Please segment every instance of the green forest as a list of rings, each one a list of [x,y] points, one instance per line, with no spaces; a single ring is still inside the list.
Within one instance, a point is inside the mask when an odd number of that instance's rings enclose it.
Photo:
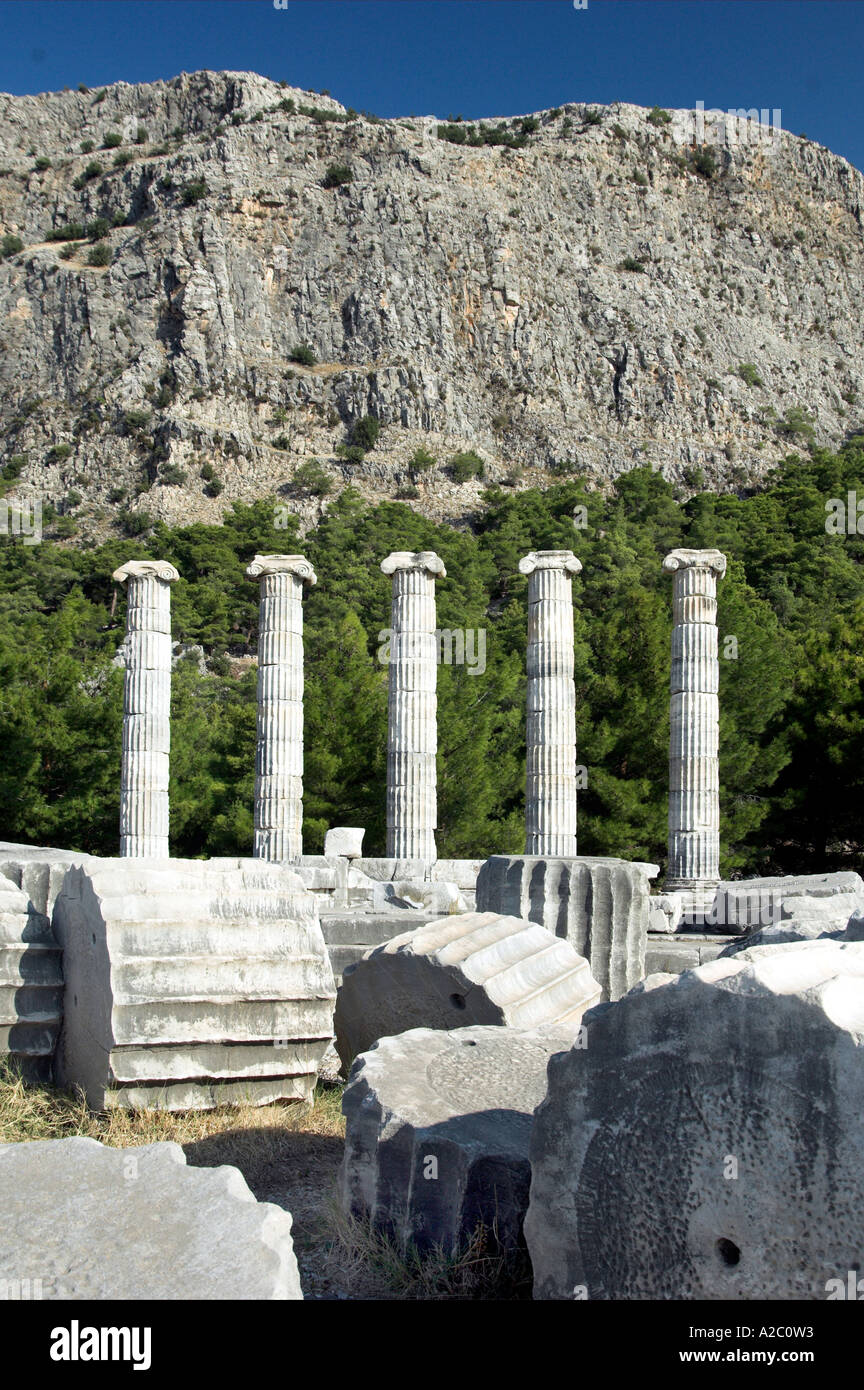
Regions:
[[[603,492],[580,477],[539,491],[488,490],[470,529],[434,524],[400,502],[370,506],[351,488],[338,496],[319,526],[301,540],[295,518],[277,529],[274,498],[232,507],[221,526],[153,527],[148,535],[84,549],[54,538],[27,547],[15,536],[0,538],[0,838],[109,854],[117,852],[123,672],[113,661],[124,633],[125,596],[110,576],[127,559],[154,557],[173,561],[182,577],[172,588],[174,640],[205,649],[206,672],[195,652],[175,665],[172,690],[171,847],[178,857],[251,853],[256,701],[257,586],[243,576],[254,552],[303,552],[315,566],[319,582],[305,597],[306,741],[304,848],[319,853],[328,825],[364,825],[369,855],[384,851],[387,670],[378,660],[379,632],[389,626],[390,583],[378,566],[392,549],[435,549],[448,569],[437,587],[439,628],[486,630],[486,672],[445,664],[439,668],[439,854],[446,858],[523,850],[526,591],[517,561],[530,549],[572,548],[584,565],[574,584],[578,759],[588,771],[579,806],[579,852],[665,862],[671,582],[661,571],[662,557],[675,546],[719,547],[730,561],[719,587],[722,853],[723,875],[860,867],[864,849],[862,799],[864,731],[864,536],[826,531],[826,503],[864,486],[864,437],[838,448],[788,458],[760,489],[680,498],[672,485],[648,469],[631,470]]]

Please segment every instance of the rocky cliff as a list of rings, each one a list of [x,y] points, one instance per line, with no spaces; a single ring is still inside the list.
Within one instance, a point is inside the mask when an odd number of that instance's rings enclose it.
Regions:
[[[755,481],[797,441],[834,441],[864,424],[860,329],[864,311],[863,176],[828,150],[785,132],[769,139],[741,120],[702,129],[700,113],[574,104],[526,118],[449,127],[430,117],[384,121],[346,111],[337,102],[250,74],[200,72],[161,83],[0,99],[0,415],[0,462],[8,495],[35,490],[74,518],[79,534],[104,534],[119,517],[217,520],[229,501],[278,494],[311,521],[325,504],[323,493],[351,482],[370,497],[405,496],[431,517],[465,518],[490,481],[519,487],[582,471],[602,482],[646,462],[690,490]],[[473,459],[453,476],[447,462],[461,450],[483,460],[483,477],[471,477]],[[367,414],[381,423],[377,440],[353,433]]]

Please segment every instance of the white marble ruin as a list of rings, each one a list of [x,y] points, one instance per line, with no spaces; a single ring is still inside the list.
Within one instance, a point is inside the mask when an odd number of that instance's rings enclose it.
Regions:
[[[581,571],[582,564],[570,550],[530,552],[519,563],[519,571],[529,577],[527,669],[526,855],[575,857],[577,850],[577,794],[574,665],[574,637],[571,576]]]
[[[129,561],[114,572],[113,580],[128,583],[125,650],[126,662],[122,748],[120,829],[120,857],[145,858],[167,858],[169,854],[169,774],[171,651],[170,584],[180,578],[177,569],[166,561]]]
[[[298,863],[302,852],[303,711],[304,670],[303,665],[303,620],[302,603],[304,588],[318,582],[311,564],[301,555],[256,555],[246,570],[246,577],[260,582],[257,729],[253,857],[276,862]]]
[[[669,774],[667,891],[682,892],[697,905],[709,906],[719,879],[719,767],[718,648],[716,618],[716,583],[726,570],[726,557],[718,550],[675,549],[664,558],[663,570],[673,576],[673,626],[671,650],[671,720]]]
[[[435,579],[447,573],[438,554],[425,552],[393,552],[381,564],[382,572],[392,577],[392,597],[388,687],[387,806],[387,857],[432,863],[437,859],[435,832],[437,820],[437,660]]]

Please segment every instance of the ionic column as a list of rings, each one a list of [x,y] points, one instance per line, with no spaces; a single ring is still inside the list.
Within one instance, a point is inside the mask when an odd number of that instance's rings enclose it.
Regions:
[[[571,577],[582,570],[581,562],[570,550],[532,552],[519,561],[519,571],[529,577],[528,607],[527,688],[526,855],[549,857],[572,857],[577,855],[577,799],[574,664],[574,636]]]
[[[258,660],[256,770],[254,801],[254,857],[277,862],[298,862],[302,853],[303,715],[303,618],[302,603],[304,586],[317,583],[311,564],[301,555],[256,555],[245,571],[247,578],[260,581]]]
[[[171,657],[170,585],[180,577],[175,567],[166,561],[129,561],[112,574],[116,582],[128,582],[125,652],[126,660],[122,746],[120,829],[120,856],[137,858],[169,856],[169,773]]]
[[[392,576],[391,632],[388,683],[387,813],[387,857],[399,859],[419,859],[431,864],[437,857],[434,835],[437,821],[437,658],[435,577],[447,575],[443,563],[435,552],[394,552],[381,563],[382,572]]]
[[[718,752],[719,735],[718,682],[719,673],[716,616],[716,583],[726,570],[726,557],[718,550],[675,549],[663,561],[663,570],[673,575],[673,627],[671,649],[671,719],[669,777],[667,890],[705,890],[706,894],[719,883],[719,785]]]

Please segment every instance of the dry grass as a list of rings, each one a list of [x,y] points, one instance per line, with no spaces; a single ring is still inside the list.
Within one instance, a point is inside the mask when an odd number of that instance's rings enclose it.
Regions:
[[[495,1249],[494,1235],[479,1227],[469,1244],[453,1257],[440,1250],[401,1252],[389,1238],[341,1211],[335,1182],[344,1144],[344,1120],[341,1114],[342,1086],[318,1083],[312,1106],[290,1101],[266,1106],[237,1105],[209,1111],[165,1112],[115,1109],[99,1114],[88,1109],[82,1095],[43,1085],[24,1084],[11,1067],[0,1058],[0,1144],[85,1136],[115,1147],[131,1147],[162,1141],[179,1142],[190,1164],[203,1167],[230,1164],[239,1168],[257,1199],[275,1203],[292,1212],[294,1244],[306,1299],[422,1300],[530,1299],[530,1266],[524,1252],[505,1256]]]

